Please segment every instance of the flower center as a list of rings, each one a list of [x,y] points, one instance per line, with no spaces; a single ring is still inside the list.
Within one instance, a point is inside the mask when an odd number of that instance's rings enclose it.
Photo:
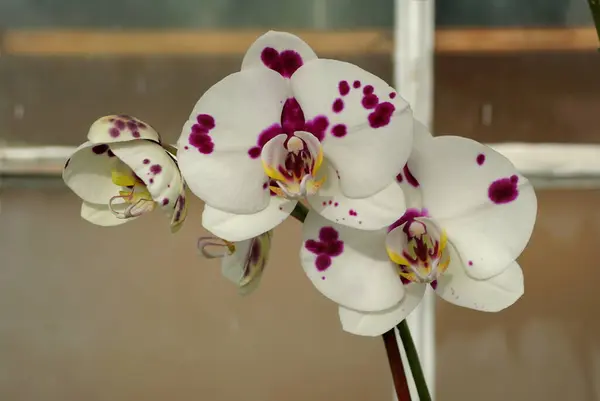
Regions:
[[[278,196],[294,199],[316,194],[325,181],[324,176],[319,179],[315,178],[323,161],[323,152],[320,142],[311,133],[299,131],[289,138],[285,135],[279,135],[268,142],[263,150],[262,159],[264,171],[270,179],[270,190]]]
[[[399,276],[412,282],[423,283],[430,283],[436,280],[447,268],[450,262],[450,256],[447,247],[447,237],[445,232],[439,229],[430,219],[412,217],[405,223],[389,232],[386,241],[386,246],[389,258],[397,264]]]
[[[123,189],[118,191],[119,195],[116,195],[110,198],[108,207],[117,218],[126,219],[138,217],[155,209],[156,204],[143,181],[128,167],[121,162],[114,166],[111,172],[112,176],[112,182]]]

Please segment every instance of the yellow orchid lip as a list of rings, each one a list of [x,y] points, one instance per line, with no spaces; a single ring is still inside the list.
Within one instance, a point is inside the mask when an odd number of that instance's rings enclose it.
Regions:
[[[285,153],[272,158],[272,165],[263,158],[262,161],[263,168],[266,174],[277,186],[270,185],[270,190],[278,196],[292,199],[296,199],[317,193],[324,183],[326,178],[325,176],[315,179],[323,162],[323,151],[319,142],[318,147],[316,152],[311,152],[304,140],[296,136],[291,136],[281,149],[276,149],[277,152]]]
[[[407,221],[408,229],[405,231],[407,240],[400,252],[393,247],[386,243],[386,250],[391,261],[397,265],[399,275],[403,278],[411,282],[424,283],[432,283],[442,274],[447,270],[450,262],[450,256],[447,247],[447,235],[445,230],[441,230],[438,238],[428,230],[426,225],[417,218]]]

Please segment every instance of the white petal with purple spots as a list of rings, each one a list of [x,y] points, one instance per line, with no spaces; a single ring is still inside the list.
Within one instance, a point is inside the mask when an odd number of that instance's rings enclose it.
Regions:
[[[427,288],[426,284],[411,283],[404,286],[405,294],[401,301],[393,307],[379,312],[362,312],[339,306],[339,315],[342,326],[345,331],[354,334],[364,336],[378,336],[383,334],[396,326],[410,314],[418,305],[421,301]]]
[[[319,59],[307,63],[295,73],[291,80],[293,92],[307,119],[319,117],[326,119],[327,128],[323,146],[325,156],[340,173],[340,188],[348,198],[362,198],[371,196],[383,190],[394,181],[397,174],[405,164],[411,151],[413,119],[409,104],[398,96],[393,88],[376,76],[352,64],[339,61]]]
[[[316,195],[307,198],[313,210],[329,220],[350,227],[366,230],[378,230],[390,225],[400,217],[406,211],[403,190],[394,182],[383,190],[370,197],[359,199],[348,198],[341,192],[336,170],[328,163],[324,163],[322,168],[327,174],[327,178],[324,184]]]
[[[263,187],[266,176],[259,158],[249,152],[263,131],[280,122],[284,102],[290,95],[290,87],[279,74],[267,69],[249,69],[228,76],[209,89],[198,101],[188,121],[184,126],[178,145],[178,159],[182,173],[192,192],[212,207],[231,213],[250,214],[263,210],[269,203],[269,194]]]
[[[358,230],[332,223],[311,210],[307,216],[303,226],[303,243],[300,253],[301,263],[306,274],[320,292],[335,302],[348,308],[368,312],[385,310],[394,306],[401,300],[405,292],[394,265],[388,258],[385,248],[385,230],[373,231]]]
[[[202,226],[213,234],[218,237],[232,242],[243,241],[259,235],[270,230],[280,224],[290,215],[298,201],[271,196],[267,207],[259,212],[252,214],[237,214],[225,212],[207,205],[205,206],[202,218]]]
[[[101,118],[95,121],[91,126],[88,133],[88,140],[95,144],[108,144],[118,142],[132,141],[142,139],[160,142],[160,137],[156,130],[146,123],[134,117],[126,115],[109,115]]]
[[[316,59],[317,56],[307,43],[298,37],[292,34],[285,32],[270,31],[257,39],[250,47],[246,53],[242,62],[242,70],[253,68],[267,68],[277,72],[285,78],[291,77],[306,62]]]
[[[500,274],[484,280],[477,280],[470,277],[467,273],[464,265],[454,250],[451,247],[451,262],[446,272],[437,279],[436,293],[442,298],[455,305],[486,312],[498,312],[514,304],[524,294],[524,279],[522,269],[516,261],[512,262],[506,266]]]
[[[63,171],[63,179],[68,187],[79,197],[85,201],[98,204],[108,204],[110,198],[115,195],[119,188],[112,182],[111,169],[118,160],[110,153],[107,145],[95,145],[90,142],[86,142],[79,147],[68,160]]]

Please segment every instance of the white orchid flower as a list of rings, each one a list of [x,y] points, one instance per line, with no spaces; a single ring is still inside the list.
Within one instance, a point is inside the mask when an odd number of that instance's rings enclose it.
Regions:
[[[231,242],[210,237],[202,237],[198,242],[198,248],[203,256],[210,259],[217,258],[221,259],[222,274],[237,286],[238,290],[241,295],[247,295],[254,291],[258,286],[268,259],[270,251],[272,238],[272,231],[268,231],[256,237],[238,242]]]
[[[386,230],[362,231],[334,224],[313,212],[307,216],[303,230],[304,243],[301,252],[301,261],[305,272],[319,291],[340,305],[339,313],[343,329],[354,334],[373,336],[380,335],[400,323],[420,302],[429,284],[442,299],[457,305],[481,311],[499,311],[515,303],[524,292],[523,273],[516,260],[528,243],[536,219],[537,201],[532,186],[505,157],[486,146],[469,139],[452,136],[431,137],[422,125],[416,123],[415,146],[406,166],[398,176],[399,185],[403,188],[409,210]]]
[[[161,146],[159,134],[149,125],[134,117],[123,115],[111,115],[99,119],[91,125],[88,135],[88,141],[81,145],[66,162],[63,172],[63,179],[68,187],[83,200],[81,215],[85,220],[100,226],[115,226],[132,220],[154,210],[157,206],[171,216],[171,231],[175,231],[182,225],[187,213],[187,204],[185,196],[185,185],[174,158]]]
[[[379,229],[390,224],[405,208],[400,188],[391,184],[400,168],[406,163],[412,144],[412,113],[407,103],[384,81],[354,65],[339,61],[319,59],[308,45],[296,36],[287,33],[269,32],[253,43],[244,57],[241,71],[228,76],[213,86],[199,99],[183,129],[178,144],[181,171],[192,192],[206,203],[203,218],[203,226],[217,236],[229,241],[240,241],[255,237],[277,226],[291,213],[299,199],[306,197],[313,208],[327,218],[345,225],[365,229]]]

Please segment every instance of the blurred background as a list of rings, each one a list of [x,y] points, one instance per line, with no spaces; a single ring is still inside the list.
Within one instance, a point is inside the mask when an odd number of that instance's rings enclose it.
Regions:
[[[259,291],[244,299],[220,275],[218,264],[201,259],[195,249],[196,238],[206,234],[200,225],[201,201],[192,202],[188,221],[177,235],[170,236],[166,221],[160,213],[111,230],[95,227],[79,218],[80,201],[61,183],[62,147],[83,143],[89,125],[98,117],[114,113],[131,114],[154,125],[167,140],[175,141],[196,99],[216,81],[238,69],[245,49],[266,29],[289,30],[302,36],[320,56],[348,60],[394,83],[398,6],[393,0],[103,0],[0,0],[0,401],[155,401],[393,400],[391,379],[382,339],[354,337],[339,328],[336,306],[318,293],[304,275],[297,260],[301,227],[290,219],[275,231],[273,254]],[[516,143],[558,143],[569,151],[572,179],[555,180],[550,164],[538,180],[539,218],[531,243],[520,260],[526,276],[526,294],[514,307],[497,314],[484,314],[438,302],[435,313],[435,394],[438,401],[564,401],[600,400],[600,323],[595,321],[600,302],[595,285],[600,279],[596,248],[600,234],[600,186],[593,176],[579,177],[578,150],[600,161],[600,58],[586,0],[436,0],[435,5],[435,52],[433,56],[433,110],[430,123],[436,133],[464,135],[489,144]],[[42,158],[29,158],[26,149],[36,149]]]

